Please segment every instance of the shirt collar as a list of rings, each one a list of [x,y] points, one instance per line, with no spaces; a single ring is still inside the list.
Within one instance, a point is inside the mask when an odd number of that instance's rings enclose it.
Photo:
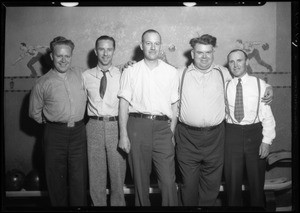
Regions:
[[[103,74],[102,71],[105,71],[97,65],[95,72],[96,72],[96,77],[98,78],[102,78]],[[112,70],[113,66],[111,66],[108,68],[108,72],[112,78]]]
[[[246,74],[241,77],[241,82],[242,84],[246,82],[249,76],[247,72]],[[238,82],[239,77],[234,77],[234,81],[236,85]]]
[[[59,75],[58,71],[53,68],[48,72],[51,72],[51,76],[52,75],[60,79],[66,79],[67,79],[67,78],[70,68],[66,71],[66,73],[65,78],[62,77],[62,75]]]
[[[158,63],[157,67],[154,68],[156,68],[160,66],[162,62],[162,60],[161,59],[157,59]],[[146,65],[145,59],[142,59],[144,66],[148,68],[147,63]]]

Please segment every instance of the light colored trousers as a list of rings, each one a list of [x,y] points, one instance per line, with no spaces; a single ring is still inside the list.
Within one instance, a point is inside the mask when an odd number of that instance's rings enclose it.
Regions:
[[[125,201],[123,189],[126,172],[126,160],[124,154],[117,148],[118,142],[118,121],[102,121],[90,119],[86,126],[87,131],[88,153],[88,160],[90,193],[92,201],[94,206],[107,206],[107,197],[106,193],[107,183],[107,177],[109,174],[110,186],[110,206],[125,206]]]

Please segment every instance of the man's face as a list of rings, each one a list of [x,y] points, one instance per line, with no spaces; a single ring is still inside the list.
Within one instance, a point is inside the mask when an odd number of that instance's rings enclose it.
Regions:
[[[97,42],[97,46],[95,49],[95,53],[98,59],[98,64],[100,64],[103,66],[109,66],[112,62],[113,57],[114,53],[114,49],[115,50],[113,45],[113,41],[109,40],[100,40]]]
[[[248,59],[247,60],[243,52],[239,51],[236,52],[232,52],[228,57],[228,62],[229,68],[231,72],[234,76],[239,78],[246,74],[247,71]]]
[[[213,56],[214,50],[214,49],[212,45],[198,44],[196,44],[194,48],[191,52],[192,59],[194,60],[194,64],[197,68],[201,70],[205,70],[209,69],[212,64],[214,59],[214,54]]]
[[[54,65],[54,67],[57,71],[61,73],[65,73],[69,68],[71,64],[72,54],[72,50],[70,46],[62,44],[63,45],[57,45],[55,46],[53,51],[50,55]]]
[[[144,56],[147,60],[157,60],[159,57],[159,55],[161,47],[161,40],[160,35],[154,32],[149,32],[144,35],[142,43],[140,44],[140,48],[143,50]]]

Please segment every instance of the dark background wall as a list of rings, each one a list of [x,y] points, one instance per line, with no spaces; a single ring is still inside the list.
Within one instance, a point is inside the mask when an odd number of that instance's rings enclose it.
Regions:
[[[274,87],[275,98],[271,105],[277,124],[276,129],[277,135],[271,147],[272,152],[282,149],[291,150],[291,71],[291,2],[267,2],[264,6],[256,7],[195,7],[191,8],[185,7],[84,7],[72,8],[50,7],[6,7],[4,91],[4,137],[5,171],[15,168],[27,173],[33,168],[42,168],[42,128],[28,117],[28,100],[30,91],[36,79],[31,77],[27,64],[32,57],[26,56],[16,64],[11,64],[21,55],[20,43],[24,42],[29,46],[49,46],[50,41],[56,36],[61,35],[71,39],[75,42],[73,65],[85,68],[95,66],[95,59],[92,50],[96,39],[101,35],[106,34],[114,37],[117,42],[117,47],[114,60],[115,65],[120,65],[132,59],[140,59],[138,46],[143,32],[150,28],[156,29],[161,33],[163,41],[163,51],[168,61],[176,67],[184,66],[189,60],[190,51],[189,40],[194,37],[207,33],[216,36],[218,45],[215,55],[215,63],[225,65],[227,53],[238,45],[236,41],[239,40],[259,43],[256,47],[262,59],[273,68],[272,72],[252,58],[250,64],[256,75],[265,80]],[[50,64],[46,48],[39,49],[43,57],[33,65],[39,76],[48,71]],[[287,177],[291,177],[291,171],[281,168],[267,173],[267,177],[275,177],[284,173]]]

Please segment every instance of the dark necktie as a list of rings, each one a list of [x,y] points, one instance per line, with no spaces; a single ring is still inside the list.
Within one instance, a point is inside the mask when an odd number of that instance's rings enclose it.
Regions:
[[[100,97],[103,99],[106,89],[107,85],[107,79],[106,74],[108,71],[107,69],[106,71],[102,71],[103,75],[103,77],[101,78],[100,87],[100,91],[99,89],[100,93]]]
[[[236,120],[240,123],[244,117],[244,113],[243,100],[243,94],[241,80],[239,77],[238,82],[238,83],[236,87],[236,96],[235,103],[234,116]]]

